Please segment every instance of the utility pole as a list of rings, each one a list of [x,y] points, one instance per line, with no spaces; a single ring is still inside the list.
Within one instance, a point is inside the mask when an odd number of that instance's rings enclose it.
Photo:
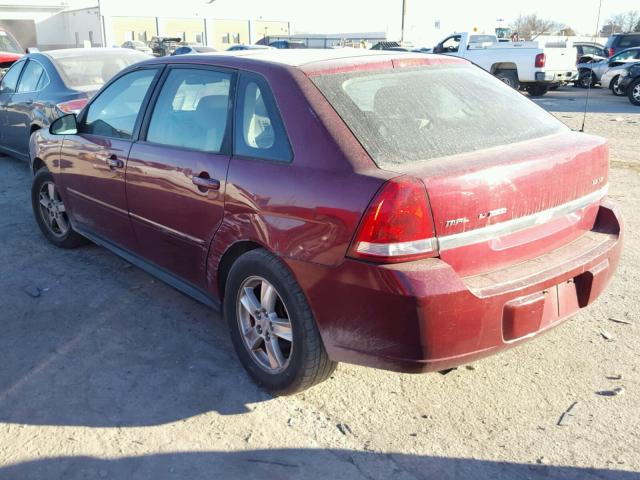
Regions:
[[[401,30],[401,39],[400,44],[404,46],[405,34],[405,25],[406,5],[406,0],[402,0],[402,9]]]

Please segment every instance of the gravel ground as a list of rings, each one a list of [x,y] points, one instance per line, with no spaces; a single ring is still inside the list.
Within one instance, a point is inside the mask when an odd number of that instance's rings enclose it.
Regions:
[[[28,197],[30,178],[26,164],[7,157],[0,159],[0,479],[82,479],[101,478],[146,479],[252,478],[481,479],[640,479],[640,315],[640,264],[639,216],[640,160],[637,147],[640,110],[626,110],[625,99],[612,99],[607,91],[595,90],[586,130],[610,138],[612,163],[611,196],[620,203],[626,217],[626,243],[620,269],[611,287],[597,303],[534,342],[447,374],[403,375],[342,364],[330,380],[302,394],[275,399],[252,385],[237,361],[222,321],[217,315],[102,249],[92,246],[73,251],[59,251],[44,241],[32,217]],[[536,100],[572,126],[581,120],[577,105],[586,92],[567,88]],[[623,394],[609,396],[617,388],[624,388]]]

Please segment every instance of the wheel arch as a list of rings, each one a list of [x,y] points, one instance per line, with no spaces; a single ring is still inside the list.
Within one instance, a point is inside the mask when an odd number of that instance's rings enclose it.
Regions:
[[[219,261],[216,274],[215,275],[217,292],[221,299],[224,299],[225,288],[229,273],[236,260],[246,253],[255,249],[264,248],[264,246],[252,240],[242,240],[234,243],[225,250]]]
[[[511,62],[499,62],[492,65],[490,71],[492,74],[496,74],[498,72],[505,70],[509,70],[514,71],[518,73],[517,65],[515,63]]]

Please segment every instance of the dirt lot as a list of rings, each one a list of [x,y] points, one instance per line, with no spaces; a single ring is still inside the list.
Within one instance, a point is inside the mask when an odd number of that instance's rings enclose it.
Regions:
[[[301,395],[275,399],[255,387],[245,376],[233,352],[223,324],[215,314],[95,245],[74,251],[59,251],[45,242],[32,218],[28,197],[30,178],[26,165],[5,156],[0,161],[0,479],[197,479],[201,478],[474,479],[640,479],[640,335],[640,223],[640,162],[637,145],[640,132],[640,109],[629,109],[627,100],[611,98],[609,92],[595,90],[587,130],[610,138],[612,150],[611,196],[621,204],[627,219],[626,244],[622,264],[614,283],[598,303],[534,342],[443,376],[438,374],[411,376],[342,365],[329,381]],[[584,90],[567,88],[536,100],[571,125],[577,125]],[[624,387],[624,394],[608,396],[617,387]]]

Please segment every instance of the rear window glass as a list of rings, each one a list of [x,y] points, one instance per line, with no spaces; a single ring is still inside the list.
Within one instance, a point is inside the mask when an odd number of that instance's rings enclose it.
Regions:
[[[638,46],[640,45],[640,35],[629,35],[631,36],[626,36],[622,37],[619,43],[619,48],[626,48]]]
[[[98,89],[123,69],[128,66],[150,58],[149,56],[142,53],[127,49],[115,52],[95,49],[84,49],[80,52],[71,50],[67,51],[62,50],[46,52],[53,60],[61,74],[66,85],[71,88],[83,91],[93,91]]]
[[[403,164],[469,152],[528,140],[553,134],[568,129],[564,125],[524,96],[477,67],[464,65],[376,71],[360,71],[319,76],[312,79],[371,156],[378,166]]]

